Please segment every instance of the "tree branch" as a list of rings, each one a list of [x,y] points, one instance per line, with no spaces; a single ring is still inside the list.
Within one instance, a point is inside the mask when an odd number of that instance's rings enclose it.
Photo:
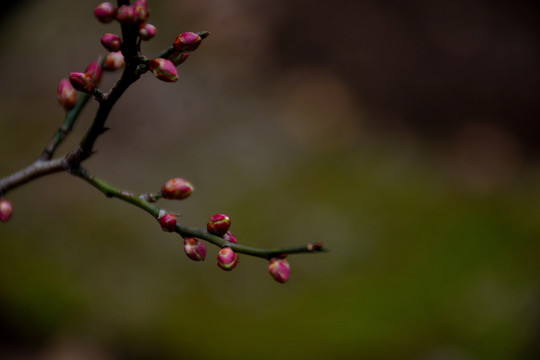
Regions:
[[[63,157],[58,159],[43,161],[45,160],[38,160],[27,167],[0,180],[0,195],[6,194],[9,190],[29,182],[39,177],[54,173],[60,172],[66,170]]]

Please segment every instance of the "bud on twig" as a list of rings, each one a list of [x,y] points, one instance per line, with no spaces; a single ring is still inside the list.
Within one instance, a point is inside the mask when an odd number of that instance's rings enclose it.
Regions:
[[[220,236],[224,235],[229,229],[231,222],[230,217],[225,214],[216,214],[210,218],[207,224],[207,230],[211,233]]]
[[[95,86],[91,76],[81,72],[72,72],[69,76],[69,80],[71,84],[76,90],[84,92],[89,93],[93,91]]]
[[[158,219],[159,224],[160,224],[163,231],[168,232],[172,232],[175,230],[176,226],[176,221],[177,223],[176,216],[173,214],[169,213],[162,216]]]
[[[85,69],[85,73],[90,76],[91,76],[93,82],[96,84],[101,80],[102,72],[101,66],[100,66],[98,61],[93,61],[93,62],[89,64],[87,68]]]
[[[201,261],[205,260],[206,254],[206,247],[203,242],[196,238],[184,238],[184,249],[187,256],[191,259],[195,261]]]
[[[270,274],[276,281],[280,283],[284,283],[288,281],[290,277],[290,265],[286,259],[272,258],[268,267]]]
[[[112,71],[120,69],[125,66],[125,63],[123,55],[120,50],[116,52],[111,52],[107,54],[105,61],[103,66],[104,70]]]
[[[154,25],[147,23],[142,23],[139,29],[139,35],[141,39],[146,41],[149,40],[155,36],[157,31],[156,27]]]
[[[62,105],[65,110],[71,110],[75,106],[77,95],[75,90],[68,79],[65,78],[60,81],[57,92],[58,101],[60,105]]]
[[[150,60],[149,65],[150,69],[153,73],[155,77],[163,81],[170,82],[176,82],[178,79],[177,70],[173,63],[169,60],[160,58]]]
[[[217,261],[217,265],[222,269],[226,271],[230,271],[235,268],[238,263],[238,256],[230,247],[227,247],[223,248],[219,251]]]
[[[9,221],[13,214],[13,209],[11,204],[8,200],[4,199],[0,199],[0,221],[5,223]]]
[[[172,45],[175,51],[179,52],[188,51],[192,51],[198,48],[202,40],[201,36],[195,33],[191,32],[184,32],[177,37]]]
[[[237,244],[238,242],[236,238],[233,234],[232,232],[228,231],[223,235],[223,239],[230,242]]]
[[[187,198],[193,192],[194,188],[192,184],[186,180],[181,178],[175,178],[168,180],[162,188],[161,191],[162,196],[167,199],[172,199],[179,200]]]
[[[121,38],[117,35],[116,34],[106,33],[100,40],[102,45],[108,50],[112,52],[116,52],[116,51],[120,50],[122,42]]]
[[[94,10],[94,14],[97,19],[101,22],[104,23],[108,23],[112,21],[115,17],[116,15],[116,8],[112,3],[108,2],[104,2],[97,6]]]

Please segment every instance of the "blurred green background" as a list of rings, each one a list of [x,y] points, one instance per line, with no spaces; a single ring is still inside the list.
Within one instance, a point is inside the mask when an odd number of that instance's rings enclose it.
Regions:
[[[179,83],[167,84],[147,75],[129,89],[110,115],[112,130],[97,141],[98,153],[85,164],[92,172],[123,188],[137,192],[157,191],[168,178],[182,176],[195,183],[196,192],[183,202],[160,202],[160,206],[181,213],[184,224],[203,227],[210,216],[223,211],[232,217],[232,230],[243,244],[271,248],[322,240],[331,253],[290,257],[293,277],[285,286],[271,280],[264,260],[242,256],[238,268],[227,274],[215,266],[216,247],[210,247],[207,261],[195,264],[184,255],[180,237],[162,232],[150,216],[127,204],[107,198],[83,182],[64,173],[42,178],[7,194],[14,207],[14,219],[0,226],[0,358],[7,359],[530,359],[540,357],[540,169],[539,122],[540,64],[539,7],[535,2],[469,1],[443,2],[337,1],[317,3],[305,1],[204,0],[200,1],[150,1],[151,23],[157,26],[158,36],[142,46],[149,57],[166,48],[179,32],[208,30],[212,34],[179,70]],[[119,33],[118,24],[100,25],[91,14],[98,1],[26,0],[8,6],[0,21],[0,176],[6,176],[35,160],[64,116],[55,99],[58,81],[72,71],[81,71],[103,51],[98,39],[106,32]],[[91,120],[97,104],[90,103],[59,155],[73,148]],[[118,74],[107,73],[102,86],[108,88]]]

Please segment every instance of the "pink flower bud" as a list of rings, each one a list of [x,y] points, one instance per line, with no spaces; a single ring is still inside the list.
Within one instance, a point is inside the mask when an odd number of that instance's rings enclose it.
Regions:
[[[173,65],[177,66],[183,63],[188,58],[190,54],[188,53],[184,53],[181,52],[177,53],[173,53],[173,54],[169,56],[169,60],[170,60],[175,64]]]
[[[220,236],[224,235],[229,229],[231,222],[230,218],[225,214],[216,214],[210,218],[207,224],[207,230],[211,233]]]
[[[108,50],[112,52],[116,52],[116,51],[120,50],[122,42],[121,38],[117,35],[116,34],[106,33],[101,39],[101,44]]]
[[[149,65],[150,69],[153,73],[155,77],[161,80],[168,82],[176,82],[178,79],[177,70],[173,63],[169,60],[160,58],[150,60]]]
[[[137,19],[134,6],[129,5],[123,5],[118,8],[116,15],[116,19],[120,22],[126,24],[135,24],[137,21]]]
[[[202,40],[202,39],[198,34],[191,32],[184,32],[177,37],[172,45],[175,51],[179,52],[186,51],[192,51],[198,48]]]
[[[99,83],[101,79],[102,74],[102,70],[97,60],[89,64],[85,71],[86,74],[90,76],[95,84]]]
[[[290,277],[290,265],[286,259],[272,258],[268,267],[270,274],[276,281],[280,283],[284,283],[288,281]]]
[[[81,72],[72,72],[69,76],[69,80],[72,86],[77,90],[84,92],[91,92],[93,91],[95,86],[91,76]]]
[[[228,231],[223,235],[223,239],[230,242],[237,244],[238,242],[236,238],[233,234],[232,232]]]
[[[136,21],[137,22],[141,22],[141,23],[147,20],[149,16],[149,9],[148,4],[146,0],[138,0],[134,2],[132,6],[134,10]]]
[[[235,268],[238,263],[238,255],[229,247],[225,247],[220,250],[218,254],[217,261],[217,265],[222,269],[226,271],[230,271]]]
[[[139,29],[139,35],[142,40],[149,40],[155,36],[157,30],[155,26],[151,24],[146,23],[142,23]]]
[[[163,231],[168,232],[173,232],[176,228],[176,221],[177,223],[176,216],[173,214],[169,213],[162,216],[158,219],[159,224],[160,224]]]
[[[0,199],[0,221],[4,222],[4,223],[9,221],[12,216],[13,212],[13,209],[11,204],[8,200],[4,199]]]
[[[65,110],[71,110],[75,106],[76,102],[77,95],[75,90],[68,79],[64,77],[61,81],[58,87],[57,94],[59,104],[62,105]]]
[[[193,192],[194,188],[192,184],[186,180],[181,178],[174,178],[167,181],[162,187],[161,192],[164,198],[169,199],[173,199],[180,200],[186,198]]]
[[[206,247],[203,242],[196,238],[184,238],[184,249],[187,256],[191,259],[195,261],[201,261],[205,260],[206,254]]]
[[[112,52],[108,53],[103,66],[104,70],[112,71],[120,69],[125,66],[125,63],[123,55],[120,50],[116,52]]]
[[[94,14],[97,19],[101,22],[104,23],[108,23],[112,21],[115,17],[116,15],[116,8],[112,3],[108,2],[104,2],[97,6],[94,10]]]

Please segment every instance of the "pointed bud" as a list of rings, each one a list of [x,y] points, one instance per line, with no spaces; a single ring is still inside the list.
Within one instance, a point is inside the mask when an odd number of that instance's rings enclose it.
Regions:
[[[188,58],[190,54],[188,53],[184,53],[180,52],[178,53],[173,53],[173,54],[169,56],[169,60],[171,60],[175,66],[177,66],[183,63]]]
[[[93,82],[96,84],[101,80],[102,72],[101,66],[100,66],[98,61],[95,61],[88,65],[88,66],[85,71],[87,75],[91,76]]]
[[[191,259],[195,261],[201,261],[205,260],[206,254],[206,247],[203,242],[196,238],[184,238],[184,249],[187,256]]]
[[[116,52],[116,51],[120,50],[122,42],[121,38],[117,35],[116,34],[106,33],[100,40],[102,45],[108,50],[112,52]]]
[[[286,259],[272,258],[268,267],[270,274],[276,281],[280,283],[284,283],[288,281],[290,277],[290,265]]]
[[[230,242],[237,244],[238,242],[236,238],[233,234],[232,232],[228,231],[223,235],[223,239]]]
[[[179,200],[187,198],[193,192],[194,188],[192,184],[188,181],[184,179],[180,178],[175,178],[168,180],[162,188],[161,191],[162,196],[167,199],[172,199]]]
[[[225,214],[216,214],[210,218],[207,224],[207,230],[211,233],[220,236],[224,235],[229,229],[231,222],[230,218]]]
[[[188,51],[192,51],[198,48],[202,40],[201,36],[195,33],[191,32],[184,32],[177,37],[172,45],[175,51],[179,52]]]
[[[108,53],[103,67],[105,69],[103,70],[112,71],[120,69],[125,66],[125,63],[123,55],[120,50],[116,52],[112,52]]]
[[[177,70],[173,63],[169,60],[160,58],[150,60],[149,65],[150,69],[153,73],[155,77],[161,80],[168,82],[174,82],[178,80]]]
[[[148,4],[146,0],[138,0],[134,2],[132,6],[134,10],[136,21],[137,22],[141,22],[141,23],[147,20],[149,16],[149,9]]]
[[[84,92],[91,92],[93,91],[95,86],[93,81],[92,80],[91,76],[81,72],[72,72],[69,76],[69,80],[71,84],[76,90]]]
[[[57,95],[59,104],[66,110],[71,110],[75,106],[76,102],[77,95],[75,90],[68,79],[64,77],[60,83],[57,90]]]
[[[163,231],[168,232],[173,232],[176,228],[176,221],[177,223],[176,216],[173,214],[169,213],[162,216],[158,219],[159,224],[160,224]]]
[[[126,24],[134,24],[138,21],[136,16],[134,7],[130,5],[123,5],[118,8],[116,15],[116,19],[120,22]]]
[[[219,251],[217,261],[217,265],[222,269],[226,271],[230,271],[235,268],[238,263],[238,256],[230,247],[227,247],[223,248]]]
[[[108,2],[104,2],[97,6],[94,10],[94,14],[97,19],[101,22],[104,23],[108,23],[112,21],[115,17],[116,15],[116,8],[112,3]]]
[[[9,221],[13,214],[13,209],[11,204],[8,200],[4,199],[0,199],[0,221],[5,223]]]
[[[154,25],[147,23],[142,23],[139,29],[139,35],[142,40],[149,40],[155,36],[157,31],[156,27]]]

